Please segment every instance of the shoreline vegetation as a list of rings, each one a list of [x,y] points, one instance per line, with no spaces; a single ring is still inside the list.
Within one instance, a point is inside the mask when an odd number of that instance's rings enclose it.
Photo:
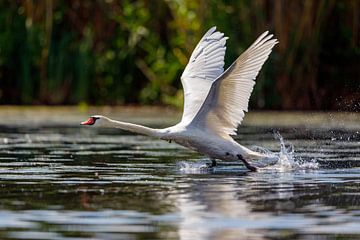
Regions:
[[[243,1],[173,1],[159,0],[154,4],[147,0],[125,1],[53,1],[19,1],[5,0],[0,2],[0,104],[43,105],[114,105],[133,104],[156,105],[163,104],[180,108],[184,102],[180,77],[191,53],[202,36],[210,27],[215,26],[228,37],[225,67],[229,66],[263,31],[268,30],[280,41],[259,75],[250,102],[251,109],[294,110],[333,110],[360,111],[360,1],[309,0],[299,1],[275,1],[265,0]]]
[[[81,107],[77,106],[17,106],[5,105],[0,107],[0,125],[9,127],[22,125],[33,126],[53,126],[58,125],[70,127],[78,127],[80,122],[86,120],[89,116],[97,114],[106,115],[119,120],[128,121],[144,124],[155,127],[160,126],[172,125],[180,121],[182,112],[176,108],[159,106],[96,106]],[[310,129],[314,128],[331,129],[340,129],[356,130],[355,134],[359,134],[360,113],[353,112],[315,111],[252,111],[246,114],[242,125],[254,127],[273,127],[275,131],[278,128],[295,128],[300,126],[304,126]]]

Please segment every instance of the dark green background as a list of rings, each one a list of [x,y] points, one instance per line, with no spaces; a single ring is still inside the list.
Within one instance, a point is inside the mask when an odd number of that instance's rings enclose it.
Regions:
[[[229,37],[226,59],[226,67],[254,41],[257,36],[266,30],[273,32],[280,42],[261,72],[251,101],[251,107],[261,109],[332,109],[356,111],[360,109],[360,0],[333,1],[289,0],[277,1],[263,0],[233,1],[228,0],[174,1],[148,1],[144,0],[132,1],[79,1],[28,0],[24,1],[2,0],[0,4],[0,104],[93,104],[97,105],[110,104],[161,104],[182,106],[182,90],[179,78],[195,45],[208,28],[215,25]]]

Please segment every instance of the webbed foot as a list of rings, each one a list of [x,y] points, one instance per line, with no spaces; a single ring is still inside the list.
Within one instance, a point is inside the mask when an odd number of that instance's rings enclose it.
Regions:
[[[256,172],[257,170],[257,168],[249,164],[242,156],[242,155],[239,154],[237,155],[238,159],[242,161],[248,170],[249,169],[251,171]]]
[[[211,163],[207,163],[206,165],[208,168],[212,168],[217,166],[217,164],[216,160],[212,159],[211,158]]]

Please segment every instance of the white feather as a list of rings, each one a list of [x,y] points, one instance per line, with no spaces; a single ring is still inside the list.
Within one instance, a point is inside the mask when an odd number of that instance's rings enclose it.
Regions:
[[[268,57],[273,47],[277,43],[277,39],[271,39],[272,35],[268,35],[266,31],[220,76],[214,81],[213,81],[209,92],[201,107],[191,122],[190,125],[204,130],[211,131],[224,138],[228,138],[236,132],[238,125],[242,122],[244,115],[248,110],[248,104],[251,93],[255,84],[255,79],[264,63]]]
[[[181,79],[184,90],[184,110],[181,122],[184,124],[188,124],[199,110],[209,92],[212,82],[222,74],[224,70],[224,59],[226,47],[225,46],[227,37],[224,37],[223,33],[216,31],[216,27],[212,27],[202,38],[195,48],[183,73]]]

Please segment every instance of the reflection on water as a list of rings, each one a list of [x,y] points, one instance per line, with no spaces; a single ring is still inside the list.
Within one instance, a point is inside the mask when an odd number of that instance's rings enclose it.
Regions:
[[[243,238],[268,239],[314,239],[310,236],[317,233],[324,239],[332,239],[333,235],[357,238],[360,234],[360,160],[360,135],[344,130],[339,131],[292,129],[279,129],[284,138],[295,147],[295,159],[293,165],[304,166],[279,169],[278,164],[250,174],[240,163],[224,162],[212,170],[201,168],[207,161],[204,157],[177,145],[141,136],[132,135],[116,130],[89,128],[49,127],[19,127],[13,128],[1,126],[0,134],[0,238],[5,239],[193,239],[239,239]],[[242,127],[236,140],[248,146],[261,146],[274,152],[280,152],[279,140],[274,138],[272,129]]]

